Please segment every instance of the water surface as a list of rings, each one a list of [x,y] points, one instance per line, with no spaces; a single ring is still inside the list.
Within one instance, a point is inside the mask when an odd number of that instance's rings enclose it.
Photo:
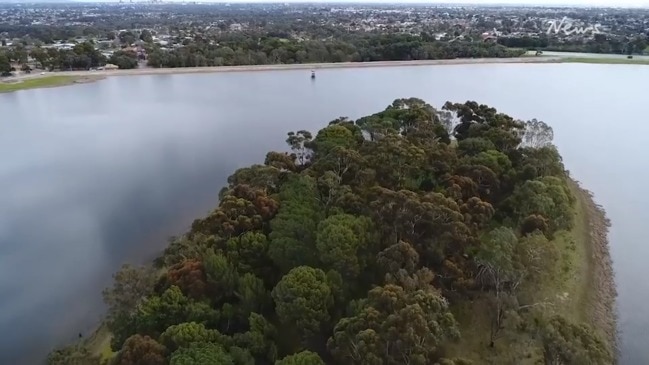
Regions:
[[[478,100],[524,120],[535,117],[551,124],[567,167],[604,205],[613,224],[610,235],[617,276],[624,365],[649,363],[649,308],[644,304],[649,285],[644,257],[649,257],[649,232],[644,227],[645,208],[649,203],[643,189],[648,185],[649,124],[642,121],[649,81],[649,67],[627,65],[550,64],[458,65],[320,70],[313,82],[308,71],[294,71],[117,77],[94,83],[0,95],[0,272],[0,364],[35,364],[51,347],[75,338],[80,331],[87,334],[102,314],[100,291],[122,262],[144,262],[165,247],[165,237],[185,231],[193,219],[204,214],[215,205],[219,189],[234,168],[262,161],[267,150],[283,148],[286,131],[300,129],[316,130],[341,115],[356,118],[382,109],[398,97],[420,97],[439,107],[444,101]]]

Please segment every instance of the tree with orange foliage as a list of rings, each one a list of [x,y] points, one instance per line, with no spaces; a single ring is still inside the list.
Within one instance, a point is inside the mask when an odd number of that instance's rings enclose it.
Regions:
[[[171,267],[167,273],[167,278],[170,284],[178,286],[186,296],[196,299],[200,299],[205,297],[207,293],[207,280],[204,268],[202,262],[193,258],[192,260],[186,260]]]
[[[127,339],[122,348],[117,355],[115,361],[115,365],[164,365],[168,364],[166,356],[166,348],[150,337],[136,334]]]

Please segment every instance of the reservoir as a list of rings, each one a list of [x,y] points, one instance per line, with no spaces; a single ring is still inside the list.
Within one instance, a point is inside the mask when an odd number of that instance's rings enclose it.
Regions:
[[[618,302],[622,365],[649,364],[649,307],[645,305],[649,286],[647,260],[649,256],[649,234],[645,220],[649,197],[643,190],[649,185],[649,124],[645,123],[649,67],[637,65],[543,64],[457,65],[317,70],[317,80],[311,80],[309,70],[114,77],[94,83],[49,89],[30,90],[0,95],[0,342],[0,364],[37,364],[52,347],[75,339],[80,332],[88,335],[102,316],[101,290],[112,282],[110,276],[123,262],[146,263],[165,247],[168,237],[186,231],[193,220],[216,206],[218,193],[229,174],[239,167],[262,162],[267,151],[285,149],[286,132],[301,129],[316,131],[340,115],[355,118],[383,109],[396,98],[419,97],[439,108],[447,100],[458,102],[474,100],[521,119],[539,118],[554,127],[555,141],[572,176],[595,194],[596,201],[604,206],[613,224],[609,235],[619,294]]]

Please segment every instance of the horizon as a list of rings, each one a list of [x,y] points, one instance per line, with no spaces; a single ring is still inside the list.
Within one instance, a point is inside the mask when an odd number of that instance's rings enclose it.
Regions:
[[[569,1],[561,0],[546,0],[542,2],[539,0],[474,0],[470,1],[462,0],[449,0],[441,1],[419,0],[398,1],[390,0],[332,0],[322,1],[288,0],[168,0],[162,0],[166,3],[192,3],[217,4],[286,4],[360,4],[369,5],[373,4],[382,5],[429,5],[452,6],[499,6],[524,7],[526,6],[547,8],[556,7],[613,8],[649,8],[649,1],[645,0],[625,0],[621,1],[601,0],[573,0]],[[0,3],[30,4],[47,3],[119,3],[119,0],[0,0]],[[147,0],[133,0],[133,3],[147,3]],[[127,3],[131,0],[122,0]]]

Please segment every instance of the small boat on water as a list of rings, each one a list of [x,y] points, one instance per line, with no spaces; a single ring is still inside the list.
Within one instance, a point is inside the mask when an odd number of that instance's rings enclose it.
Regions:
[[[315,79],[316,75],[315,77],[315,71],[312,71],[311,75],[311,79]]]

